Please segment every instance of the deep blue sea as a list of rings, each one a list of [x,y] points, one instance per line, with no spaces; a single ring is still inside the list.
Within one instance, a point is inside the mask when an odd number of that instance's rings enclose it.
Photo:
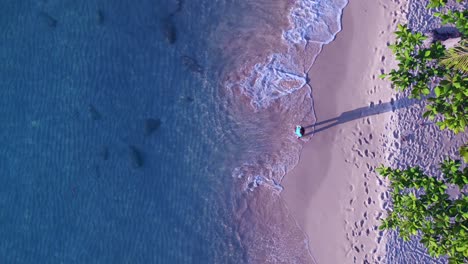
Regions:
[[[210,33],[210,25],[217,17],[210,12],[224,8],[208,1],[186,2],[168,1],[9,1],[1,3],[0,94],[0,180],[0,263],[188,263],[241,262],[242,254],[232,237],[222,195],[231,180],[222,166],[225,156],[218,146],[223,143],[211,127],[223,119],[207,113],[215,110],[213,89],[200,78],[207,59],[205,34]]]
[[[310,62],[295,61],[301,49],[291,52],[285,42],[292,41],[296,49],[314,37],[324,43],[332,40],[310,29],[283,31],[288,25],[288,14],[294,1],[200,0],[81,0],[2,0],[0,8],[0,263],[282,263],[309,257],[306,239],[282,204],[278,194],[281,190],[281,179],[297,162],[301,145],[289,130],[301,121],[314,122],[310,88],[306,83],[306,72],[316,55],[315,49]],[[339,17],[342,3],[322,10],[332,10],[330,17]],[[295,10],[313,5],[312,1],[303,1]],[[303,14],[297,13],[299,23],[310,10]],[[288,245],[303,253],[287,250]],[[301,107],[294,107],[291,102],[300,102]]]

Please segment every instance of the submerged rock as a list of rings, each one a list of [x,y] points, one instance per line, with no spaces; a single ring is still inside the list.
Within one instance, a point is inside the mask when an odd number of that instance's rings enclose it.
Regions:
[[[180,103],[184,103],[189,104],[193,103],[195,99],[191,96],[185,95],[181,95],[179,98],[178,102]]]
[[[58,21],[57,19],[53,17],[49,14],[41,11],[40,13],[39,11],[39,16],[50,28],[54,28],[57,27]]]
[[[176,28],[172,20],[172,16],[169,16],[167,17],[161,21],[161,30],[166,40],[169,44],[174,44],[176,41]]]
[[[144,163],[142,152],[134,146],[130,144],[129,149],[129,156],[131,164],[132,167],[136,169],[142,167]]]
[[[176,2],[176,9],[170,14],[173,16],[182,11],[183,6],[184,4],[183,0],[175,0]]]
[[[160,119],[149,118],[145,120],[144,127],[144,132],[145,136],[149,136],[155,132],[157,130],[158,130],[162,123]]]
[[[104,24],[105,20],[105,15],[103,11],[99,9],[96,14],[97,23],[100,25]]]
[[[167,3],[167,10],[173,10],[171,11],[170,11],[168,16],[172,17],[175,16],[182,11],[184,5],[184,1],[182,0],[169,0],[169,3]]]
[[[102,160],[107,161],[109,158],[109,148],[107,146],[103,146],[100,150],[99,152],[99,156]]]
[[[197,60],[191,57],[185,55],[181,57],[183,65],[187,67],[186,68],[193,72],[202,74],[204,70],[203,71],[203,67],[197,62]]]
[[[186,102],[191,103],[194,101],[194,98],[190,96],[186,96],[185,99]]]
[[[89,115],[92,120],[99,120],[101,119],[101,115],[97,110],[92,104],[89,104],[88,107],[88,111]]]
[[[101,176],[101,171],[99,166],[98,165],[94,165],[94,169],[95,175],[96,178],[100,178]]]

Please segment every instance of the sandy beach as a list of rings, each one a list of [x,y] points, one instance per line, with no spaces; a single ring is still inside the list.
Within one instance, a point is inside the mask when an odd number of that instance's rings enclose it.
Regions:
[[[306,144],[302,152],[299,164],[285,177],[282,195],[290,211],[309,238],[310,251],[318,264],[348,263],[446,263],[445,259],[432,259],[416,239],[404,243],[395,232],[378,231],[378,226],[389,205],[389,195],[386,181],[377,175],[375,168],[382,164],[394,167],[420,166],[427,172],[437,176],[439,163],[448,156],[455,157],[458,148],[466,138],[466,133],[457,135],[447,131],[440,131],[433,123],[421,118],[424,108],[424,102],[408,99],[404,94],[395,92],[388,81],[379,80],[379,75],[395,67],[395,62],[388,45],[394,41],[393,33],[399,23],[408,23],[415,30],[427,32],[438,26],[438,22],[425,7],[426,2],[351,0],[343,13],[342,30],[331,44],[326,45],[309,73],[317,121],[314,134]]]
[[[385,161],[385,146],[392,146],[392,138],[386,136],[395,124],[394,109],[394,92],[388,83],[378,79],[381,70],[391,68],[390,52],[386,45],[393,37],[393,31],[398,23],[403,23],[407,6],[406,1],[363,1],[351,0],[344,10],[342,26],[342,30],[331,44],[326,45],[309,73],[317,118],[314,135],[304,148],[298,166],[285,177],[283,196],[291,211],[310,239],[310,249],[318,263],[367,263],[381,262],[385,254],[385,243],[383,234],[377,230],[378,220],[384,211],[385,185],[375,176],[374,168]]]

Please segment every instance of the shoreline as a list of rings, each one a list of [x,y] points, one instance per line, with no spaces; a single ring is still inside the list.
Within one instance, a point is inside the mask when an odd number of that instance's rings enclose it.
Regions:
[[[378,75],[397,67],[388,45],[394,41],[394,31],[399,23],[408,23],[411,29],[426,33],[440,26],[440,21],[425,7],[428,1],[394,0],[387,3],[351,0],[343,11],[342,28],[334,41],[323,47],[308,75],[312,89],[314,112],[317,119],[314,135],[306,140],[298,165],[284,177],[282,197],[296,221],[308,238],[309,249],[318,263],[447,263],[447,258],[433,259],[416,238],[404,243],[395,231],[379,231],[378,227],[390,204],[390,197],[387,188],[388,182],[375,172],[375,168],[382,164],[390,167],[403,169],[409,166],[420,166],[427,174],[440,175],[439,163],[447,157],[457,158],[458,148],[468,140],[468,133],[455,134],[446,130],[442,131],[433,123],[421,118],[425,108],[425,101],[407,99],[408,93],[400,93],[391,88],[389,81],[379,80]]]
[[[393,139],[387,136],[396,124],[391,101],[395,92],[390,88],[390,84],[377,78],[381,69],[391,66],[390,51],[387,47],[397,23],[402,22],[405,4],[395,1],[386,5],[368,0],[359,2],[351,0],[343,11],[342,22],[342,31],[338,33],[334,41],[324,46],[308,74],[314,100],[314,110],[317,120],[315,127],[316,132],[305,145],[302,151],[299,163],[283,180],[284,190],[281,194],[292,214],[309,239],[310,250],[319,263],[348,263],[354,261],[361,263],[366,260],[373,263],[383,261],[385,253],[385,237],[377,230],[378,220],[384,212],[384,198],[386,189],[382,181],[377,180],[373,171],[376,166],[385,161],[382,145],[390,147]],[[371,104],[379,111],[372,109]]]

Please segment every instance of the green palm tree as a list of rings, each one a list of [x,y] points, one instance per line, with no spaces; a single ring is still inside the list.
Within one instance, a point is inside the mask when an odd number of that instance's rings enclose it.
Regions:
[[[445,56],[441,59],[440,63],[446,67],[451,69],[458,70],[466,74],[468,73],[468,41],[462,41],[455,47],[447,50]]]

